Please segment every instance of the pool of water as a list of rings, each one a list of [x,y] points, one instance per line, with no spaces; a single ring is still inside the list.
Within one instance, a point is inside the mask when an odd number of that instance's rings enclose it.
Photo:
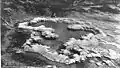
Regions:
[[[32,26],[37,26],[44,25],[45,27],[49,27],[55,29],[55,33],[59,35],[59,38],[54,40],[43,39],[45,40],[42,42],[43,44],[53,46],[54,50],[56,47],[57,49],[60,44],[61,45],[66,42],[69,38],[74,38],[79,39],[81,35],[85,35],[85,34],[90,32],[85,31],[79,31],[81,30],[77,31],[79,30],[73,31],[74,30],[69,30],[68,31],[67,26],[69,24],[63,23],[56,22],[58,23],[54,22],[46,22],[42,23],[39,23]],[[58,46],[57,46],[57,45],[58,45]]]
[[[80,62],[82,63],[76,63],[76,68],[84,68],[84,63]]]

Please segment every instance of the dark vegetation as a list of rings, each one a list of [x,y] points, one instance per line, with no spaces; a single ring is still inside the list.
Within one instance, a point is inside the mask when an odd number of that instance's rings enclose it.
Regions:
[[[3,67],[8,66],[30,66],[39,65],[43,65],[48,64],[42,61],[44,60],[39,60],[39,62],[38,59],[33,60],[27,60],[24,58],[20,58],[25,56],[13,54],[15,50],[20,48],[23,43],[24,43],[27,38],[29,38],[29,33],[25,31],[24,33],[16,28],[15,29],[15,24],[19,22],[24,19],[27,20],[28,17],[31,18],[38,16],[42,16],[57,17],[64,17],[68,15],[71,11],[75,11],[83,13],[88,13],[95,12],[95,10],[103,12],[105,12],[117,14],[119,13],[120,9],[117,9],[120,8],[120,0],[2,0],[1,9],[1,15],[2,21],[1,28],[2,46],[2,65]],[[111,5],[117,8],[115,8],[114,10],[110,5]],[[89,9],[84,9],[87,7]],[[37,62],[35,62],[34,61],[36,61],[37,60]],[[33,62],[35,63],[33,65]],[[96,7],[99,6],[101,7]],[[42,62],[44,63],[41,63]]]

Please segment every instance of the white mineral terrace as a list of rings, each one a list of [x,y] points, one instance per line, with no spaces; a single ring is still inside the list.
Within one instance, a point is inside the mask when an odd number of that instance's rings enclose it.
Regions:
[[[90,42],[86,40],[85,41],[86,37],[84,40],[82,40],[78,39],[78,40],[74,38],[70,38],[64,45],[66,46],[66,49],[61,49],[61,52],[64,54],[59,54],[58,52],[54,51],[50,51],[49,49],[50,47],[45,45],[37,44],[39,43],[33,44],[32,45],[32,41],[36,39],[35,38],[37,37],[33,36],[36,37],[32,39],[31,38],[27,40],[25,44],[24,45],[24,51],[28,51],[37,52],[41,54],[48,59],[52,61],[58,62],[61,63],[69,64],[77,62],[85,61],[87,58],[94,57],[98,57],[102,58],[102,57],[106,58],[104,57],[110,58],[105,60],[104,61],[103,63],[108,63],[106,64],[113,63],[108,59],[115,60],[113,59],[118,59],[120,58],[120,54],[115,51],[111,49],[107,50],[101,49],[103,48],[98,49],[96,48],[92,48],[90,49],[85,46],[87,45],[94,44]],[[71,54],[70,50],[73,49],[79,52],[80,54],[81,55],[77,54],[73,54],[73,57],[75,58],[69,58],[68,54],[69,55]],[[90,39],[88,40],[92,40],[90,38],[90,36],[92,37],[91,33],[90,35],[89,33],[87,37]],[[40,38],[35,41],[39,40],[43,40]],[[108,60],[109,62],[109,63],[107,62]],[[29,44],[30,46],[27,45]],[[102,62],[102,61],[98,61],[101,62]]]
[[[95,64],[100,65],[101,65],[105,63],[106,64],[114,66],[114,64],[113,60],[120,59],[120,54],[115,51],[111,49],[106,50],[108,49],[98,48],[93,48],[87,47],[91,45],[96,46],[100,45],[99,44],[99,40],[102,40],[100,39],[98,40],[99,37],[106,37],[106,34],[100,29],[96,27],[91,27],[90,25],[84,24],[86,23],[79,21],[81,20],[70,18],[48,18],[42,17],[38,17],[36,18],[35,18],[29,22],[27,22],[19,23],[18,28],[26,29],[31,30],[33,30],[31,34],[31,37],[28,39],[26,41],[23,45],[24,49],[24,51],[30,51],[39,53],[48,59],[52,61],[58,62],[60,63],[71,64],[77,62],[85,61],[87,59],[92,57],[95,58],[100,57],[98,58],[104,59],[105,57],[105,60],[101,60],[100,62],[100,60]],[[98,30],[101,33],[94,35],[96,34],[90,33],[89,33],[83,36],[80,37],[83,39],[78,39],[72,38],[72,37],[67,40],[67,42],[66,42],[62,45],[66,47],[62,49],[61,48],[59,52],[55,51],[51,51],[50,49],[52,48],[50,46],[39,44],[41,43],[34,43],[31,41],[37,41],[35,42],[42,41],[44,36],[44,38],[50,38],[48,39],[55,38],[59,38],[59,35],[55,33],[54,34],[55,30],[55,29],[47,27],[43,26],[45,25],[41,25],[37,27],[35,27],[29,26],[29,23],[39,23],[45,21],[52,21],[56,23],[57,22],[64,22],[68,24],[68,27],[66,28],[77,30],[81,29],[83,30],[92,29],[90,28]],[[108,42],[104,41],[106,45],[107,44],[111,44],[113,43]],[[119,48],[119,46],[117,44],[112,44],[116,46]],[[74,53],[75,50],[78,53]],[[40,34],[43,36],[42,38],[40,35]],[[72,57],[72,58],[70,57],[71,55]],[[95,62],[94,59],[93,61]],[[102,36],[99,36],[100,35]],[[74,51],[71,51],[72,50]]]
[[[49,17],[47,17],[45,18],[45,17],[38,17],[33,19],[33,20],[31,20],[30,22],[23,22],[23,23],[19,23],[18,28],[23,28],[23,29],[31,29],[31,30],[36,30],[36,31],[53,31],[54,32],[54,29],[46,27],[44,25],[42,25],[38,27],[32,27],[32,26],[29,26],[30,23],[40,23],[45,21],[51,21],[57,23],[57,22],[64,22],[64,23],[72,24],[72,25],[68,25],[68,27],[69,29],[79,30],[80,29],[80,30],[90,30],[92,28],[98,30],[103,37],[106,37],[106,34],[100,29],[96,27],[92,27],[93,26],[87,25],[87,24],[92,24],[90,22],[84,22],[77,19],[74,19],[74,18],[49,18]],[[86,24],[86,23],[88,23]]]
[[[61,22],[59,21],[69,23],[74,23],[85,24],[83,22],[78,19],[68,18],[57,18],[45,17],[37,17],[35,18],[29,22],[36,23],[39,21],[48,21],[59,22],[57,21]]]

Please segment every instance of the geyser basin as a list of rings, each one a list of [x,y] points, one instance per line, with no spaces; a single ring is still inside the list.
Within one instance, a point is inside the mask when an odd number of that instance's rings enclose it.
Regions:
[[[19,23],[18,28],[22,28],[24,30],[29,30],[31,31],[31,35],[29,39],[28,38],[24,44],[23,43],[24,51],[29,51],[41,54],[44,57],[50,60],[50,61],[67,64],[70,64],[78,62],[84,61],[89,58],[93,57],[97,59],[101,64],[105,63],[107,64],[112,63],[109,59],[117,59],[120,55],[116,55],[116,57],[113,57],[111,58],[111,54],[108,53],[111,52],[115,52],[111,50],[105,50],[101,48],[95,48],[95,47],[99,45],[99,43],[98,38],[100,37],[101,38],[106,36],[107,35],[98,28],[90,25],[86,22],[83,22],[77,19],[67,18],[52,18],[38,17],[29,21],[21,23]],[[96,58],[107,59],[105,60],[110,62],[103,62]],[[92,46],[94,46],[94,48],[91,47]]]
[[[55,39],[49,38],[47,38],[47,39],[43,37],[44,40],[40,43],[46,45],[47,45],[52,47],[52,45],[54,49],[55,47],[55,45],[58,49],[57,44],[58,46],[64,44],[62,43],[68,42],[66,41],[70,39],[68,38],[73,38],[78,39],[82,38],[80,37],[83,36],[89,33],[95,33],[93,34],[97,33],[95,34],[99,33],[98,30],[95,29],[90,26],[88,26],[88,25],[84,27],[85,24],[81,21],[73,19],[65,18],[61,19],[63,18],[58,18],[52,19],[54,18],[49,18],[43,19],[45,18],[41,18],[37,17],[39,18],[34,18],[34,19],[28,22],[20,23],[22,24],[26,24],[22,26],[25,26],[28,30],[29,28],[32,29],[32,27],[34,31],[34,28],[38,27],[42,25],[43,25],[47,28],[51,28],[54,29],[54,33],[58,34],[59,37]],[[79,28],[79,26],[75,27],[79,29],[69,28],[67,27],[74,25],[72,24],[81,25],[83,26]],[[21,28],[20,24],[19,27]]]

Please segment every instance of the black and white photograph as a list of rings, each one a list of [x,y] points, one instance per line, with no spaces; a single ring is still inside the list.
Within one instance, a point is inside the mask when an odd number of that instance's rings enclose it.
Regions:
[[[1,68],[120,68],[120,0],[0,0],[0,4],[1,10],[0,17],[1,24],[0,22],[1,32]]]

